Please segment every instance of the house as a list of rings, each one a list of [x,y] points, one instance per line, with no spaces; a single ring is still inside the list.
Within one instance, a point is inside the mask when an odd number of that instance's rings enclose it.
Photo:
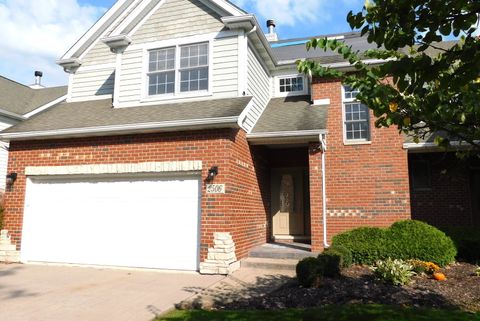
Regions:
[[[0,76],[0,130],[4,130],[25,120],[65,100],[67,92],[67,86],[46,88],[41,85],[41,79],[44,73],[36,72],[36,80],[35,84],[28,86],[21,84],[7,78]],[[7,171],[8,155],[8,143],[0,142],[0,191],[3,192],[5,188]]]
[[[245,258],[252,247],[269,242],[307,242],[315,253],[328,246],[335,234],[360,226],[384,226],[417,215],[436,215],[437,203],[426,200],[437,190],[425,186],[426,159],[437,158],[428,142],[413,146],[393,128],[375,129],[373,114],[355,99],[357,92],[332,79],[311,78],[297,72],[296,59],[311,58],[338,69],[349,70],[350,64],[333,52],[305,51],[306,39],[277,40],[274,21],[268,21],[269,33],[265,35],[256,18],[226,0],[120,0],[57,62],[70,74],[67,101],[3,132],[0,139],[10,142],[9,173],[17,173],[17,179],[6,193],[5,225],[24,262],[33,261],[186,270],[202,269],[210,273],[228,273],[236,260]],[[345,41],[359,51],[371,47],[357,32],[329,36]],[[471,222],[473,211],[465,206],[474,196],[453,201],[464,209],[450,208],[444,215],[464,215],[466,224]],[[428,182],[436,184],[432,167]],[[451,202],[448,194],[440,196]]]

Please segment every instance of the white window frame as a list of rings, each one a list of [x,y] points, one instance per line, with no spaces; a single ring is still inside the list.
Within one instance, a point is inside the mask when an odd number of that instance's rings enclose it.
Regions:
[[[346,91],[345,90],[345,85],[341,84],[342,104],[342,119],[343,137],[344,145],[352,145],[371,144],[371,120],[370,111],[367,107],[368,113],[367,111],[368,133],[366,139],[347,139],[346,115],[346,104],[351,103],[361,103],[355,98],[346,98],[345,95]]]
[[[214,37],[211,35],[206,35],[204,36],[199,36],[155,42],[147,44],[142,47],[143,51],[142,85],[141,102],[150,102],[188,98],[204,97],[213,96],[213,47]],[[208,43],[208,77],[208,90],[204,90],[188,92],[180,92],[180,77],[181,46],[188,45],[200,44],[202,43]],[[169,94],[149,95],[149,52],[153,50],[175,47],[175,90],[173,94]]]
[[[275,76],[275,96],[278,97],[298,96],[307,95],[308,93],[308,86],[307,81],[305,75],[301,74],[284,74],[286,75],[281,75]],[[280,81],[281,79],[285,79],[287,78],[302,78],[303,80],[303,90],[301,91],[284,92],[280,92]]]

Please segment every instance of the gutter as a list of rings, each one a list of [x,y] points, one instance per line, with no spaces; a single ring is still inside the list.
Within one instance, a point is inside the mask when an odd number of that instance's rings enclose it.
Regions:
[[[426,150],[431,150],[435,151],[440,150],[444,150],[434,142],[426,142],[422,143],[404,143],[402,148],[413,152],[420,152]],[[454,148],[456,149],[454,150],[463,149],[469,149],[473,146],[466,142],[462,141],[452,141],[454,142],[450,142],[450,146]],[[474,143],[476,144],[480,144],[480,140],[475,140]]]
[[[237,128],[238,116],[232,117],[208,118],[200,119],[172,121],[119,125],[90,127],[52,130],[10,133],[4,133],[0,134],[0,140],[5,141],[34,139],[55,138],[64,138],[89,135],[92,136],[103,136],[119,134],[145,133],[150,132],[171,130],[216,128],[227,125]]]
[[[247,139],[273,138],[278,138],[301,137],[309,137],[313,136],[324,135],[328,133],[328,131],[326,130],[306,130],[302,131],[291,131],[273,132],[269,132],[253,133],[247,134]]]
[[[331,246],[328,244],[327,231],[327,208],[326,177],[326,155],[327,147],[326,134],[320,134],[319,137],[322,153],[322,207],[323,213],[322,217],[323,221],[323,244],[324,248],[328,248]]]

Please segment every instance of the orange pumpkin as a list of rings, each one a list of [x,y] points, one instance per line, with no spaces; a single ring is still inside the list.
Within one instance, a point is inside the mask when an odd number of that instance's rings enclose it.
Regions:
[[[433,278],[438,281],[445,281],[446,279],[446,278],[445,274],[437,272],[438,273],[434,273],[433,275]]]

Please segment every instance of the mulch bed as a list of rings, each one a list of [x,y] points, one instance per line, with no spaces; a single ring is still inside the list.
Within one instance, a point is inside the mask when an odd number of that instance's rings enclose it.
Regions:
[[[319,286],[315,288],[303,288],[295,281],[290,282],[275,292],[259,297],[254,297],[224,304],[219,304],[214,308],[231,310],[242,309],[264,309],[307,308],[328,305],[353,304],[381,304],[433,308],[460,309],[473,312],[480,311],[480,277],[474,276],[475,266],[470,264],[462,263],[456,263],[442,270],[447,276],[447,281],[436,281],[426,275],[415,276],[410,284],[402,287],[389,285],[375,279],[368,267],[356,266],[344,270],[341,277],[332,279],[325,278],[321,280]]]

